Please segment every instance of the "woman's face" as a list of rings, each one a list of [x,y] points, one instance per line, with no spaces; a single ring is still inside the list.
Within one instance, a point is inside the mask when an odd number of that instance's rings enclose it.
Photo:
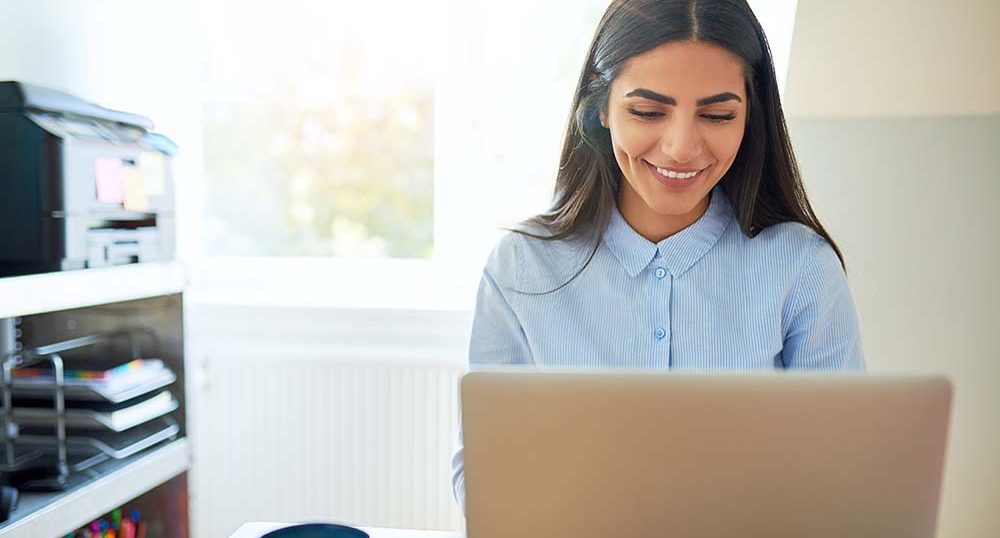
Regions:
[[[743,67],[737,56],[718,46],[706,43],[685,41],[667,43],[629,59],[611,86],[607,109],[601,113],[601,121],[609,130],[616,160],[625,177],[618,205],[623,216],[634,229],[649,240],[656,242],[694,223],[707,209],[710,192],[733,163],[744,134],[747,111]]]

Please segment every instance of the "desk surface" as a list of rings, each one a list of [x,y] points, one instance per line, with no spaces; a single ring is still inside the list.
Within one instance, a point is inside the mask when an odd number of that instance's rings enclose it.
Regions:
[[[428,531],[363,527],[358,527],[369,534],[371,538],[465,538],[463,533]],[[245,523],[233,534],[228,538],[259,538],[267,532],[291,525],[287,523],[261,522]]]

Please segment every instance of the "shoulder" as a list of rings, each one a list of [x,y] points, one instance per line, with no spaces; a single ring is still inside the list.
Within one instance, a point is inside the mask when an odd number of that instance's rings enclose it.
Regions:
[[[521,234],[513,232],[507,232],[500,239],[489,254],[484,271],[490,277],[497,281],[497,283],[505,287],[516,287],[519,281],[520,269],[520,250]]]
[[[810,227],[796,222],[786,222],[769,227],[755,237],[766,247],[772,260],[782,260],[787,269],[793,306],[809,301],[809,297],[816,298],[849,295],[846,273],[839,257],[830,242]]]
[[[828,278],[846,278],[840,260],[831,244],[822,236],[806,225],[795,222],[786,222],[769,226],[753,237],[744,234],[734,221],[725,233],[720,246],[713,255],[722,263],[727,263],[732,270],[743,273],[745,277],[759,283],[767,282],[791,292],[796,289],[804,277],[818,274]]]
[[[753,238],[742,236],[746,245],[774,262],[782,261],[801,270],[818,263],[827,266],[833,265],[840,268],[840,262],[835,251],[830,243],[822,236],[807,225],[797,222],[784,222],[767,227]]]
[[[546,232],[540,229],[523,227],[516,231],[509,231],[500,239],[489,256],[486,266],[486,272],[499,283],[507,287],[522,289],[527,283],[532,288],[539,286],[543,287],[567,277],[585,260],[588,253],[583,240],[552,240],[544,239]]]
[[[765,248],[783,250],[791,252],[806,252],[815,248],[818,240],[823,238],[811,228],[799,222],[783,222],[768,227],[752,238],[748,238],[749,241]]]

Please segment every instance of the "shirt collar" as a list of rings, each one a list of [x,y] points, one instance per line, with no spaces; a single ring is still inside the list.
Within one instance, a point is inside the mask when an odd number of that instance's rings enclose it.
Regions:
[[[715,187],[712,192],[709,206],[704,214],[693,224],[677,233],[654,244],[643,237],[630,226],[621,215],[617,207],[613,207],[610,221],[604,236],[604,242],[612,253],[624,267],[630,276],[635,277],[647,267],[653,260],[657,260],[670,271],[674,278],[679,277],[703,257],[718,240],[732,219],[733,215],[731,207],[724,192],[719,187]]]

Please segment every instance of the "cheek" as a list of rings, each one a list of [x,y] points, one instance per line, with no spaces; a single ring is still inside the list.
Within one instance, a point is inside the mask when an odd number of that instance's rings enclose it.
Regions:
[[[624,128],[612,128],[611,133],[612,139],[616,155],[619,160],[631,158],[634,159],[648,152],[656,143],[656,136],[651,129],[645,129],[635,126],[631,126]]]
[[[721,162],[726,163],[730,163],[734,160],[742,141],[745,130],[744,126],[740,126],[717,131],[706,137],[709,146],[715,158]]]

